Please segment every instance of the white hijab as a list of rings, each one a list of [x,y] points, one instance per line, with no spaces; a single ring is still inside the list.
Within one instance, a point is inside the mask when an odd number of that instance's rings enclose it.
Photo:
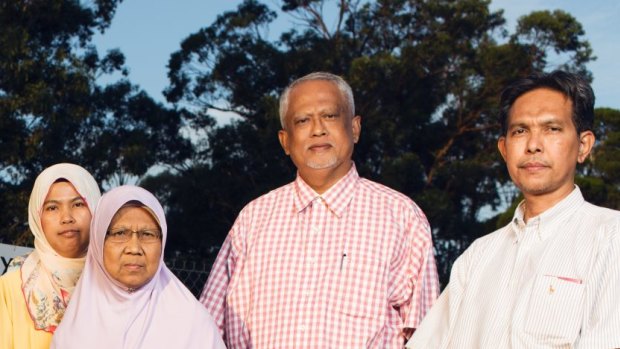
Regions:
[[[28,310],[33,320],[36,329],[53,333],[62,318],[72,293],[83,269],[85,257],[77,258],[66,258],[59,255],[51,246],[47,240],[41,225],[41,215],[43,204],[52,184],[59,179],[65,179],[71,183],[79,195],[83,197],[91,213],[94,214],[95,207],[101,195],[97,183],[90,173],[80,166],[67,163],[61,163],[49,167],[40,173],[35,182],[30,196],[28,212],[29,218],[29,227],[34,237],[35,249],[25,260],[21,267],[22,287]]]

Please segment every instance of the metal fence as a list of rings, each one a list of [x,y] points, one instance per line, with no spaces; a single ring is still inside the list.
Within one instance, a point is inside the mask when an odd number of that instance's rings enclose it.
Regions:
[[[207,280],[213,261],[211,260],[204,260],[198,261],[174,259],[167,259],[165,262],[166,266],[177,276],[194,295],[198,298]]]

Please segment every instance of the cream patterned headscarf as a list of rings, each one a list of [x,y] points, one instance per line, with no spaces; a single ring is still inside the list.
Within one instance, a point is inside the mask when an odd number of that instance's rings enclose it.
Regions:
[[[85,261],[85,257],[77,258],[66,258],[61,256],[51,247],[44,234],[41,223],[42,206],[52,184],[59,179],[64,179],[70,182],[76,190],[84,199],[92,215],[94,215],[95,207],[101,195],[97,182],[88,171],[77,165],[66,163],[61,163],[49,167],[40,173],[34,184],[29,203],[29,227],[35,238],[34,243],[35,249],[26,259],[21,267],[22,287],[28,310],[33,321],[36,329],[53,333],[63,316],[70,297],[81,274]]]

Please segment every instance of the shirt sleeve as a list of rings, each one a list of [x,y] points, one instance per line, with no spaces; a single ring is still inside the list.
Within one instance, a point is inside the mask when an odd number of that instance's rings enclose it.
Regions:
[[[416,328],[439,294],[439,284],[433,249],[430,227],[425,216],[417,209],[405,225],[406,230],[400,241],[395,242],[394,254],[391,261],[388,285],[388,302],[391,308],[388,312],[387,326],[386,330],[395,333],[384,338],[392,338],[393,342],[384,347],[402,347],[409,334]]]
[[[470,246],[454,263],[451,271],[450,282],[425,316],[408,342],[406,348],[420,349],[441,348],[444,341],[450,334],[452,330],[451,326],[452,322],[450,318],[458,315],[458,309],[471,265],[471,258],[474,251],[474,246]]]
[[[406,348],[410,349],[427,348],[425,349],[436,348],[440,348],[440,344],[444,336],[444,331],[447,331],[449,327],[449,319],[450,291],[447,287],[437,300],[422,322],[421,322],[411,338],[407,343]]]
[[[586,316],[579,340],[576,344],[576,348],[620,348],[620,304],[618,300],[618,294],[620,290],[620,219],[615,224],[613,235],[599,255],[594,266],[591,280],[588,280],[586,292],[591,294],[587,298],[592,300],[592,304],[588,305]]]
[[[225,325],[226,301],[227,295],[230,283],[234,272],[237,259],[233,246],[233,237],[236,230],[236,223],[229,233],[222,245],[215,261],[213,265],[207,281],[200,296],[199,300],[208,310],[216,324],[224,341],[226,341],[225,334]]]

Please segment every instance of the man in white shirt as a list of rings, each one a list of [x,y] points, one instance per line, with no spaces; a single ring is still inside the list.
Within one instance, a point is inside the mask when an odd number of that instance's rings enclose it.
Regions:
[[[589,83],[577,75],[560,71],[547,74],[538,74],[516,81],[505,89],[501,97],[502,134],[497,144],[514,184],[522,191],[524,198],[508,225],[475,241],[454,263],[449,284],[407,344],[407,348],[620,348],[620,212],[595,206],[585,201],[579,189],[574,183],[576,164],[585,161],[596,141],[592,130],[594,115],[594,95]]]

